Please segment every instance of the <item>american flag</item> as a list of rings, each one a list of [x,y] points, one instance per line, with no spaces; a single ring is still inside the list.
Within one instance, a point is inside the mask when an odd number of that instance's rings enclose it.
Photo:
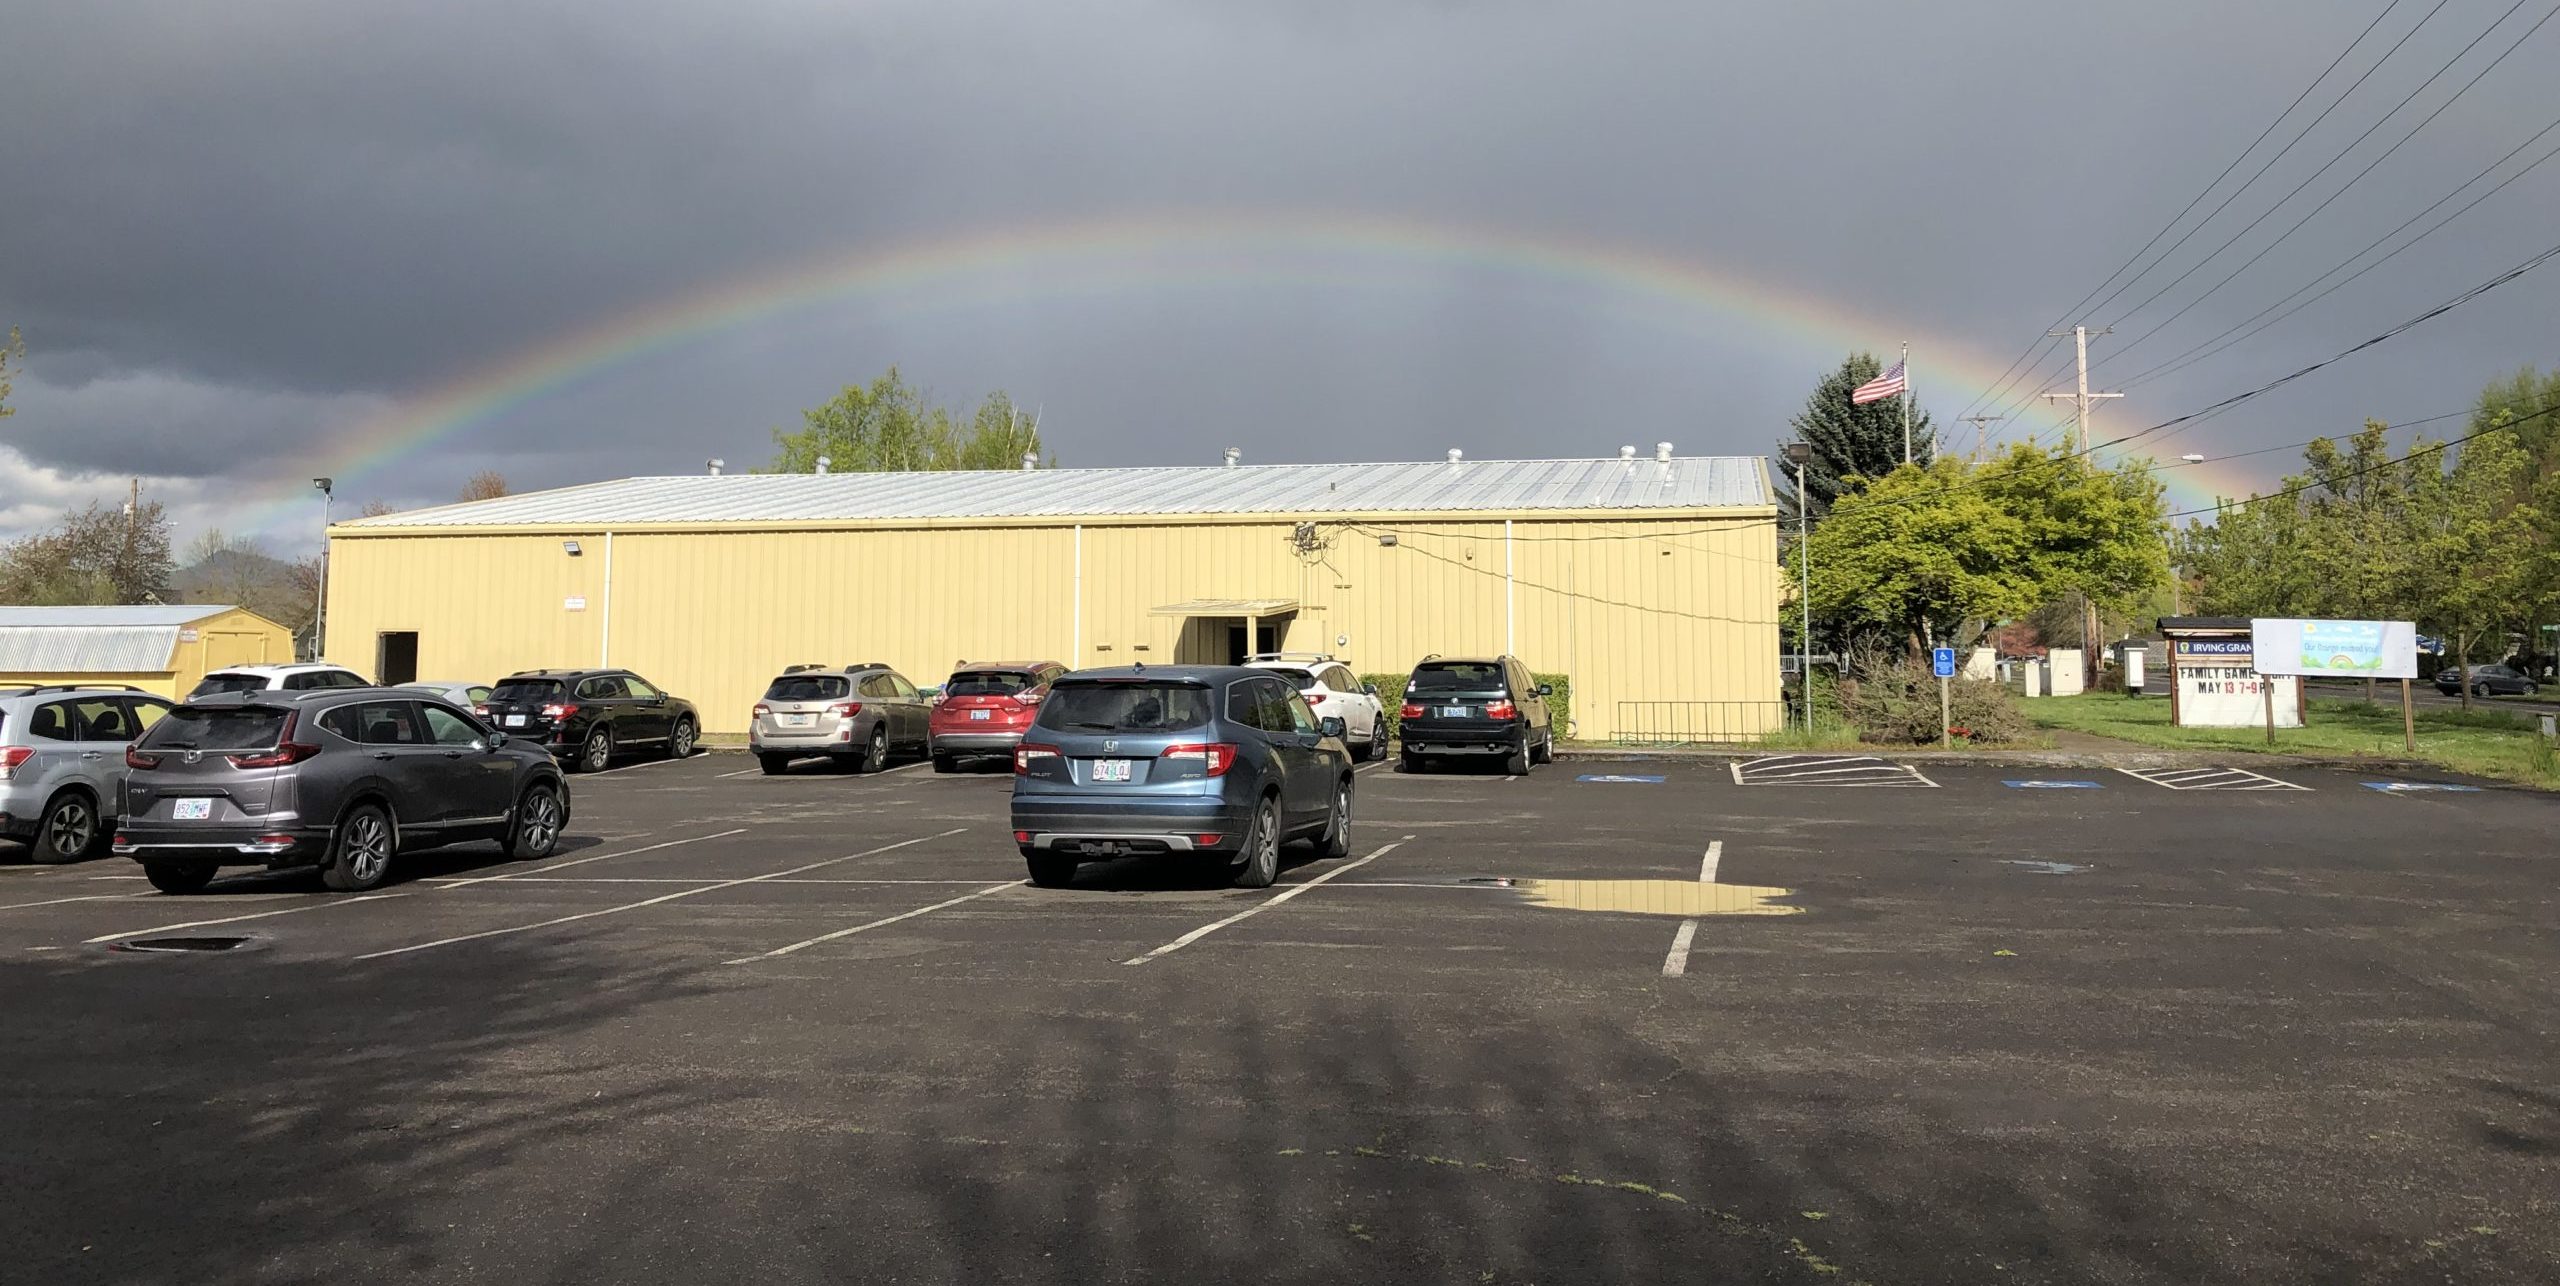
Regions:
[[[1907,387],[1906,360],[1898,362],[1875,379],[1852,390],[1851,399],[1853,405],[1861,405],[1898,396],[1904,393]]]

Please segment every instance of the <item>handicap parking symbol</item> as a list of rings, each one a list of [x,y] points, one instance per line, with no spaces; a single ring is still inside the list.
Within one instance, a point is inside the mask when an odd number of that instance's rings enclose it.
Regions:
[[[1636,784],[1655,784],[1664,782],[1666,778],[1661,775],[1587,774],[1577,776],[1577,782]]]

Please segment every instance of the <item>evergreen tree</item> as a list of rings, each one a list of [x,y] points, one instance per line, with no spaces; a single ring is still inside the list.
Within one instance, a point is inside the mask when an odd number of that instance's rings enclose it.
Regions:
[[[1858,488],[1850,479],[1874,480],[1888,474],[1904,462],[1904,430],[1900,397],[1853,406],[1850,395],[1856,388],[1878,377],[1885,367],[1873,354],[1853,353],[1818,385],[1802,410],[1788,422],[1798,436],[1812,447],[1804,478],[1815,520],[1824,517],[1842,494]],[[1934,459],[1932,421],[1916,404],[1911,409],[1910,437],[1912,461],[1926,468]],[[1782,512],[1791,520],[1796,513],[1795,469],[1780,456],[1773,474],[1780,479]]]

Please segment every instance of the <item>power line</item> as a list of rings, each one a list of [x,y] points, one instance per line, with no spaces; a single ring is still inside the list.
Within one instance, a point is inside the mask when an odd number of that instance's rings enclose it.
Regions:
[[[2397,459],[2390,459],[2244,500],[2225,501],[2208,508],[2177,511],[2164,516],[2169,520],[2242,508],[2253,504],[2300,495],[2308,491],[2406,463],[2424,455],[2444,452],[2495,432],[2513,429],[2525,423],[2560,412],[2560,404],[2512,420],[2496,423],[2456,438],[2416,449]]]

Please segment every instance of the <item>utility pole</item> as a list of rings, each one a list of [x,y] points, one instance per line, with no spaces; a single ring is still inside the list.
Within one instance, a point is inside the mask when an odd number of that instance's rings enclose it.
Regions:
[[[1972,423],[1976,429],[1976,442],[1973,456],[1974,462],[1979,463],[1985,453],[1987,444],[1986,424],[2000,421],[2006,417],[1987,415],[1958,416],[1961,421]]]
[[[2073,458],[2085,461],[2090,453],[2089,417],[2092,401],[2123,397],[2121,392],[2091,393],[2088,380],[2087,342],[2092,332],[2084,325],[2077,325],[2069,333],[2074,337],[2076,346],[2077,392],[2072,394],[2044,393],[2047,400],[2072,399],[2076,408],[2076,439]],[[2083,590],[2081,594],[2081,620],[2084,673],[2084,683],[2095,677],[2097,663],[2098,629],[2096,609]],[[2103,328],[2094,333],[2102,335],[2111,333],[2111,328]],[[2053,331],[2048,336],[2058,338],[2065,332]]]

